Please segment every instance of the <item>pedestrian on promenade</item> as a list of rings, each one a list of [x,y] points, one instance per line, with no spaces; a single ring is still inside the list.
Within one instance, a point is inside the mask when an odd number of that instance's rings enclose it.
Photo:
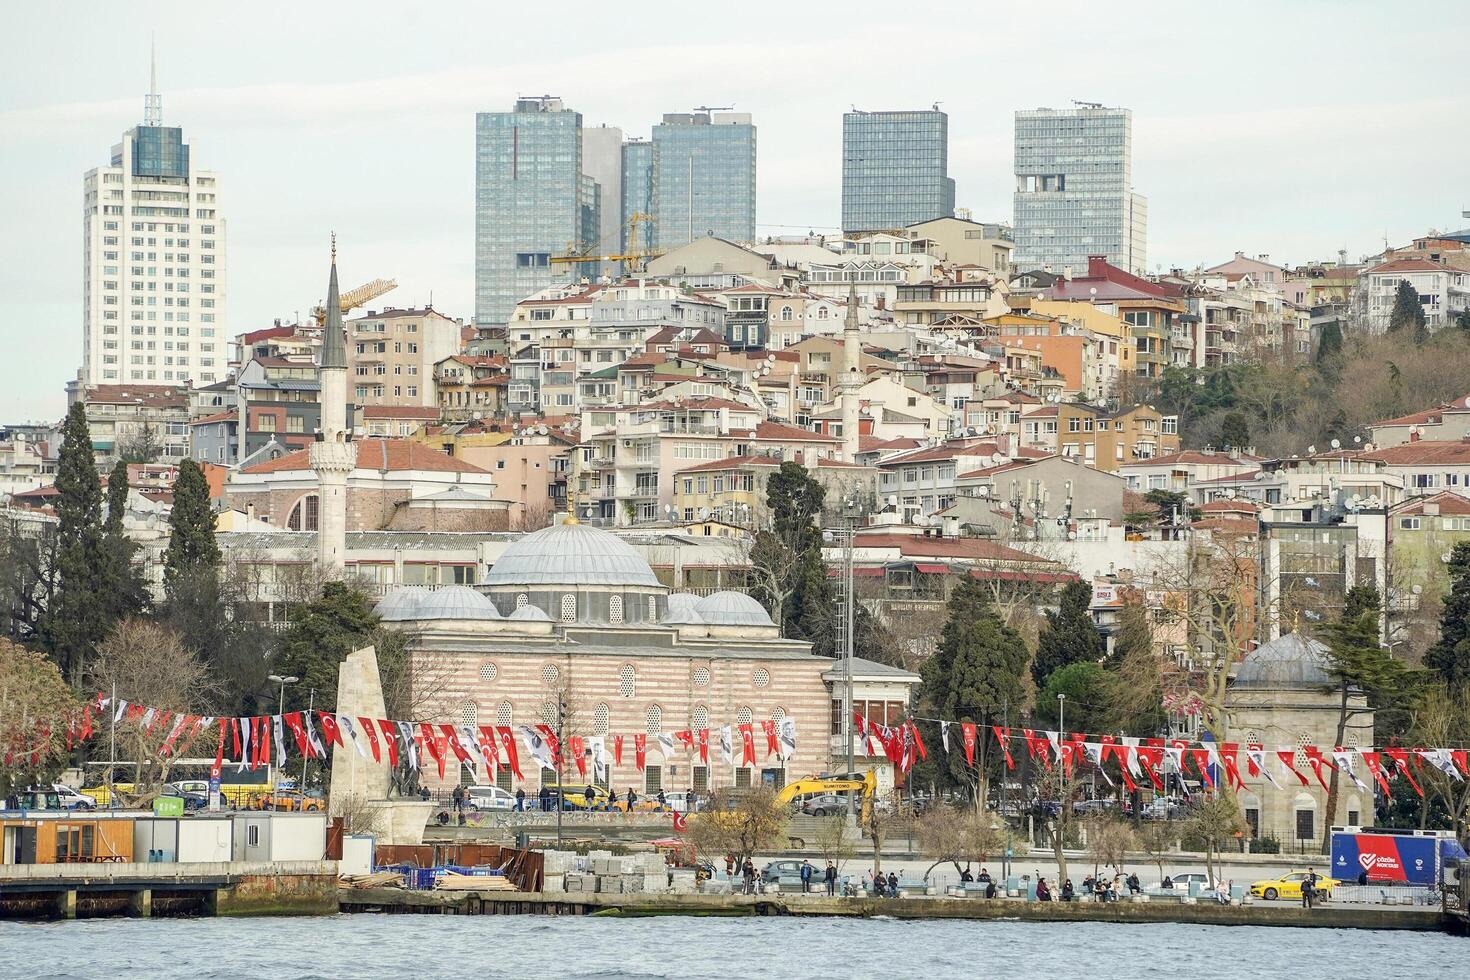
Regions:
[[[825,872],[826,892],[828,896],[835,896],[838,877],[837,870],[833,862],[828,861]]]
[[[1072,881],[1069,877],[1063,884],[1060,893],[1060,901],[1069,903],[1073,901],[1075,892]]]
[[[523,788],[518,788],[515,797],[516,800],[515,807],[517,811],[525,812],[525,792]]]
[[[451,796],[451,809],[456,812],[462,811],[464,806],[464,788],[460,785],[456,785],[453,789]]]
[[[751,859],[747,857],[744,862],[743,869],[743,875],[745,883],[745,889],[747,894],[755,894],[756,872]]]
[[[1035,892],[1037,901],[1042,902],[1050,902],[1052,898],[1049,887],[1048,887],[1044,878],[1038,877]]]
[[[1166,875],[1163,879],[1160,886],[1163,889],[1168,889],[1172,890],[1174,888],[1174,884],[1171,878]]]
[[[656,797],[658,805],[662,809],[667,809],[667,800],[664,792],[661,788]]]
[[[887,889],[889,896],[895,898],[899,897],[898,880],[896,873],[890,871],[887,877]]]
[[[1317,876],[1313,868],[1309,866],[1306,877],[1302,881],[1301,889],[1302,907],[1312,909],[1315,897]]]
[[[970,869],[967,867],[961,872],[960,878],[961,884],[966,884],[973,883],[975,879]]]
[[[872,891],[873,887],[873,881],[871,873],[865,869],[862,880],[862,889],[865,895]]]
[[[609,795],[608,806],[609,810],[615,810],[619,799],[618,795],[614,789],[610,788]]]
[[[803,893],[810,893],[811,889],[811,882],[814,871],[814,869],[808,860],[804,860],[800,869],[800,877]]]
[[[587,808],[592,809],[595,804],[595,789],[591,784],[587,784],[584,789],[584,797]]]
[[[976,881],[983,884],[989,884],[993,881],[987,868],[982,867]]]
[[[627,811],[632,814],[637,798],[637,797],[632,787],[629,787],[627,794]]]
[[[1136,873],[1131,873],[1127,879],[1127,884],[1130,894],[1135,895],[1140,894],[1142,890],[1140,881]]]
[[[727,854],[725,858],[726,868],[726,873],[727,877],[733,880],[736,870],[735,857],[731,854]]]
[[[539,801],[540,807],[543,812],[549,812],[551,809],[551,791],[549,787],[543,786],[540,791],[539,796]]]

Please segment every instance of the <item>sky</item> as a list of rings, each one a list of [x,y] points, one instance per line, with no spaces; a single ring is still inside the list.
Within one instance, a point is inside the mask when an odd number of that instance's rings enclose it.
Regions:
[[[1466,16],[1462,0],[1415,3],[1412,10],[1356,0],[1241,1],[1230,5],[1056,0],[1044,7],[935,0],[916,7],[889,2],[696,4],[655,0],[636,5],[328,2],[189,3],[7,4],[7,53],[0,70],[0,422],[58,418],[81,360],[82,178],[142,116],[151,38],[156,38],[164,123],[183,127],[195,167],[217,171],[227,229],[228,336],[303,314],[325,294],[329,234],[337,232],[343,288],[383,276],[400,283],[381,303],[425,303],[451,316],[473,316],[473,140],[475,111],[508,111],[517,95],[557,94],[591,126],[605,123],[646,138],[661,114],[705,103],[752,113],[758,130],[758,234],[834,230],[839,220],[841,114],[854,106],[870,110],[941,106],[949,115],[950,165],[959,204],[984,221],[1011,220],[1013,111],[1085,100],[1133,110],[1135,188],[1149,198],[1149,268],[1209,266],[1242,251],[1288,262],[1370,254],[1426,231],[1470,225],[1470,88],[1459,82]]]

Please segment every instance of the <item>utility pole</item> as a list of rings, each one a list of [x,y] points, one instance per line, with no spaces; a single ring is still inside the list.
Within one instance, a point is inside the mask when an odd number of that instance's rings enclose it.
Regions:
[[[1001,815],[1003,824],[1005,828],[1005,842],[1002,858],[1002,879],[1003,883],[1008,877],[1009,862],[1011,851],[1011,828],[1007,811],[1008,794],[1007,789],[1007,770],[1003,767],[1001,773]],[[1002,730],[1009,738],[1008,705],[1008,694],[1003,700],[1003,721]],[[1009,745],[1003,745],[1002,750],[1003,761],[1009,749]]]
[[[559,849],[563,839],[563,813],[565,750],[566,743],[565,738],[566,706],[565,692],[564,688],[557,691],[558,702],[557,765],[558,786],[554,801],[556,809],[557,837]]]
[[[302,813],[304,812],[306,803],[307,771],[310,754],[309,752],[303,752],[301,787],[300,785]],[[309,704],[307,713],[308,717],[306,724],[310,724],[309,716],[314,709],[314,687],[309,690]]]
[[[114,714],[114,720],[110,728],[110,742],[109,765],[107,772],[107,780],[109,804],[109,809],[116,809],[116,798],[113,790],[114,776],[116,761],[116,728],[117,708],[116,681],[111,684],[111,699],[108,706],[110,711]]]

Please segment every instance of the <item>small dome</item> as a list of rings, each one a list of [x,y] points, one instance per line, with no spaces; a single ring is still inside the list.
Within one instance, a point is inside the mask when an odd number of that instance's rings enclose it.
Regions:
[[[668,612],[663,619],[662,625],[697,625],[706,622],[692,604],[683,603],[676,606],[671,603]]]
[[[492,602],[485,596],[474,589],[466,586],[450,586],[430,591],[418,604],[416,619],[474,619],[489,620],[502,618]]]
[[[695,607],[695,611],[704,622],[713,625],[736,625],[769,627],[774,625],[765,609],[758,601],[746,594],[723,590],[701,599]]]
[[[1331,684],[1327,671],[1326,646],[1320,642],[1297,633],[1283,635],[1261,646],[1246,656],[1237,671],[1232,686],[1236,689],[1296,689],[1319,690]]]
[[[536,622],[552,622],[551,617],[545,611],[538,607],[530,605],[525,605],[516,609],[506,618],[511,621]]]
[[[691,593],[678,592],[667,595],[667,609],[671,614],[676,610],[695,609],[700,601],[700,597]]]
[[[421,602],[429,594],[429,590],[419,586],[399,586],[388,591],[375,607],[374,611],[382,620],[391,622],[416,619]]]
[[[485,580],[487,586],[516,587],[531,585],[578,585],[660,587],[660,583],[647,562],[630,545],[614,534],[581,524],[563,524],[528,533],[509,547],[492,566]]]

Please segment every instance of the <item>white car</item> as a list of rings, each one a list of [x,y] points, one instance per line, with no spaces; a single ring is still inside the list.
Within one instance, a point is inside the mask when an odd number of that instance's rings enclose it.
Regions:
[[[95,808],[97,800],[83,794],[71,787],[56,782],[50,787],[59,795],[62,806],[69,810],[90,810]]]
[[[466,788],[466,807],[475,810],[514,810],[515,798],[512,793],[497,786],[486,785],[484,786],[470,786]]]
[[[672,811],[686,814],[696,812],[699,805],[699,798],[697,793],[690,791],[671,791],[665,793],[665,802]]]

